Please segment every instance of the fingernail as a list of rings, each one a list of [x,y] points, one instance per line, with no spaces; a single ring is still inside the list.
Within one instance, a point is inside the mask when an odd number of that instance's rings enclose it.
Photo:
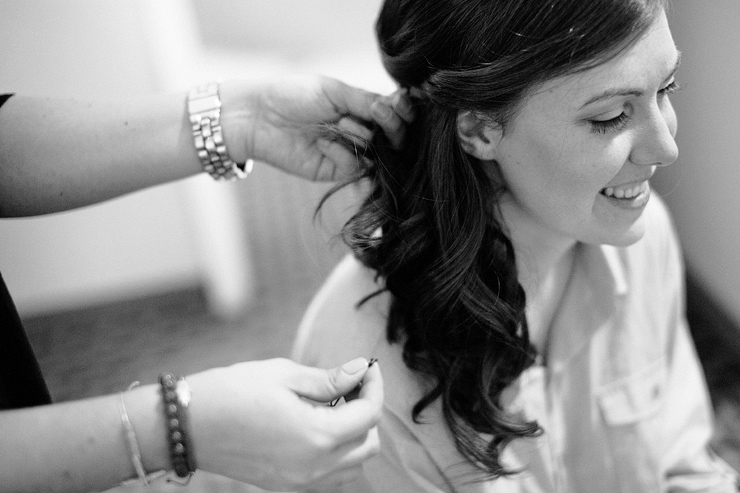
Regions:
[[[413,111],[413,107],[411,102],[407,95],[400,93],[395,93],[392,103],[393,108],[398,112],[408,115],[411,115]]]
[[[392,110],[388,107],[377,101],[371,105],[371,110],[376,118],[385,120],[391,118]]]
[[[347,373],[351,375],[356,373],[367,368],[367,360],[361,357],[350,361],[341,366],[342,370]]]

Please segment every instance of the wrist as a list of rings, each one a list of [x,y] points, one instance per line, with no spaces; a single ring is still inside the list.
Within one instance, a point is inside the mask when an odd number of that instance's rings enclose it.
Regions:
[[[257,129],[255,123],[261,95],[256,84],[249,84],[242,81],[227,81],[220,84],[219,91],[222,104],[221,120],[224,139],[232,157],[237,162],[245,162],[250,159],[260,160],[254,142]]]
[[[219,83],[210,83],[197,86],[189,91],[187,105],[189,118],[195,150],[203,170],[210,174],[216,180],[231,180],[239,178],[246,178],[250,171],[253,163],[250,158],[240,161],[233,157],[232,152],[228,146],[228,139],[233,145],[237,139],[225,137],[222,122],[223,111],[221,95],[222,91]],[[241,146],[233,146],[237,149]]]

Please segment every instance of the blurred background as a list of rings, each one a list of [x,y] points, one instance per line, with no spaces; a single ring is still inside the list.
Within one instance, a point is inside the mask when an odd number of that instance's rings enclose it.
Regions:
[[[56,401],[124,390],[131,381],[153,382],[163,369],[185,374],[238,361],[288,355],[295,327],[312,295],[345,250],[335,235],[352,210],[353,198],[348,190],[331,200],[316,220],[313,210],[330,185],[306,183],[259,164],[246,181],[218,184],[203,176],[155,188],[81,210],[37,218],[0,221],[0,268],[26,325]],[[372,29],[381,0],[269,0],[121,0],[1,1],[0,25],[0,91],[70,96],[120,97],[185,90],[198,83],[231,78],[261,78],[300,73],[322,73],[380,93],[395,89],[381,66]],[[740,466],[740,414],[738,410],[740,367],[740,204],[737,191],[740,185],[740,107],[736,86],[740,76],[740,4],[737,0],[687,1],[673,1],[669,20],[684,61],[677,77],[684,89],[672,98],[679,117],[679,159],[673,166],[659,171],[653,181],[674,214],[689,269],[689,317],[712,392],[719,424],[715,445],[736,467]],[[189,491],[260,491],[206,475],[195,475]],[[161,484],[162,491],[183,489]]]

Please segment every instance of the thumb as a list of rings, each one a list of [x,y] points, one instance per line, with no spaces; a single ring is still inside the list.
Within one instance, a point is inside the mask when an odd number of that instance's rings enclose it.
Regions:
[[[365,358],[361,357],[352,360],[339,367],[328,370],[316,370],[312,373],[311,378],[305,379],[302,382],[301,388],[294,389],[298,394],[302,396],[318,402],[327,402],[342,396],[348,393],[352,390],[362,381],[368,368],[368,362]]]

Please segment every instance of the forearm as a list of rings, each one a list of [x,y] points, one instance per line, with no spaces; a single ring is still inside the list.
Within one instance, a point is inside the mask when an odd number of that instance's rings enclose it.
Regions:
[[[194,149],[192,135],[187,117],[185,93],[141,99],[108,101],[31,97],[16,95],[9,99],[0,110],[0,217],[36,215],[65,210],[98,202],[140,189],[192,175],[201,169]]]
[[[136,476],[126,444],[117,400],[119,396],[107,396],[92,399],[0,413],[0,475],[3,491],[40,491],[67,492],[98,491],[107,489]],[[145,467],[148,472],[169,468],[169,462],[160,399],[157,386],[148,386],[124,394],[127,412],[135,429]]]

